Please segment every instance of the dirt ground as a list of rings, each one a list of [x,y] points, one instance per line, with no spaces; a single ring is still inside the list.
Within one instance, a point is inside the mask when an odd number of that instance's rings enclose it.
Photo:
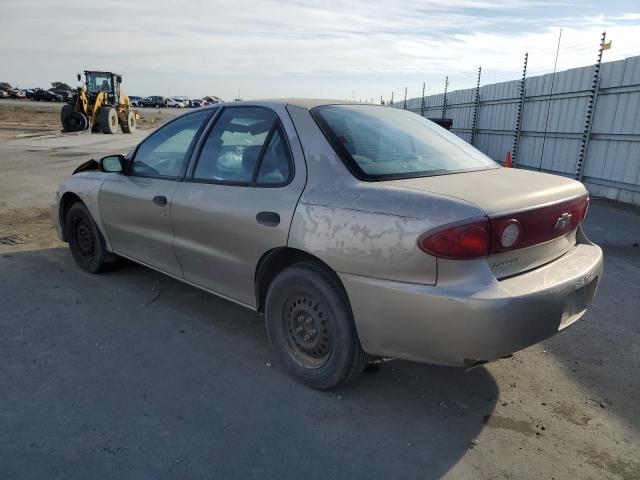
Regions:
[[[66,245],[56,239],[47,208],[58,183],[86,159],[125,151],[147,134],[28,135],[27,127],[0,141],[0,459],[0,479],[63,478],[304,478],[589,479],[640,479],[640,215],[638,210],[599,200],[593,200],[585,226],[588,235],[605,250],[605,272],[593,305],[581,321],[557,336],[502,360],[468,371],[396,361],[385,362],[344,389],[319,393],[297,384],[278,368],[258,315],[142,267],[124,261],[114,272],[97,276],[84,274],[74,263]],[[23,122],[48,124],[47,114],[39,111],[32,116],[23,112]]]
[[[37,133],[48,132],[61,132],[60,113],[63,103],[39,102],[24,100],[0,100],[0,141]],[[138,122],[138,128],[144,130],[153,129],[178,112],[165,109],[160,110],[143,108],[137,109],[140,113],[140,118]]]
[[[0,254],[10,252],[14,252],[36,248],[41,249],[60,247],[65,245],[57,239],[51,220],[50,212],[45,208],[33,208],[10,209],[0,209]]]

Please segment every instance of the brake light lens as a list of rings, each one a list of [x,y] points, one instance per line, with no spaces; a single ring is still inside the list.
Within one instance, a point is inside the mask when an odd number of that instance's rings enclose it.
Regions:
[[[488,219],[477,221],[469,223],[461,224],[432,233],[423,234],[418,240],[418,246],[424,251],[429,254],[440,258],[457,259],[470,259],[488,256],[490,237],[490,227]]]
[[[583,221],[588,203],[588,195],[542,207],[490,218],[491,231],[490,254],[496,254],[541,244],[562,236],[566,235],[576,229]],[[519,228],[519,234],[515,242],[510,244],[504,242],[511,226],[517,224]]]
[[[479,258],[525,248],[544,243],[568,234],[576,229],[585,218],[589,203],[588,194],[584,196],[546,206],[520,212],[463,223],[454,224],[435,232],[428,232],[419,237],[418,246],[425,252],[436,257],[450,259],[468,259]]]

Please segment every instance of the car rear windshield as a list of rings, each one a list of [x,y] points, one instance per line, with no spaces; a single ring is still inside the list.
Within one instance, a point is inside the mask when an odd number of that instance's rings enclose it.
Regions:
[[[394,108],[371,105],[328,105],[312,109],[312,114],[334,148],[356,177],[368,181],[438,175],[494,168],[500,167],[497,163],[453,134],[431,121],[411,112]]]

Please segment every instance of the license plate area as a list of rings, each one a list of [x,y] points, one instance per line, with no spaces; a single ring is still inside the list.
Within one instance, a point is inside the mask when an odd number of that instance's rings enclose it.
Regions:
[[[590,282],[574,291],[568,296],[566,306],[560,326],[561,329],[573,323],[574,316],[582,312],[588,308],[594,298],[598,283],[598,277],[594,277]]]

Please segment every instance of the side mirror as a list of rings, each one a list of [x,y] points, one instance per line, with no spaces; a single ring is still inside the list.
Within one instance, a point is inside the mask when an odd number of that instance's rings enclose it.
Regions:
[[[101,171],[109,173],[121,173],[125,171],[126,160],[123,155],[112,155],[101,158],[99,163]]]
[[[77,75],[77,79],[80,83],[81,79],[81,75],[79,72]]]
[[[122,83],[122,76],[117,76],[116,79],[118,84]]]

